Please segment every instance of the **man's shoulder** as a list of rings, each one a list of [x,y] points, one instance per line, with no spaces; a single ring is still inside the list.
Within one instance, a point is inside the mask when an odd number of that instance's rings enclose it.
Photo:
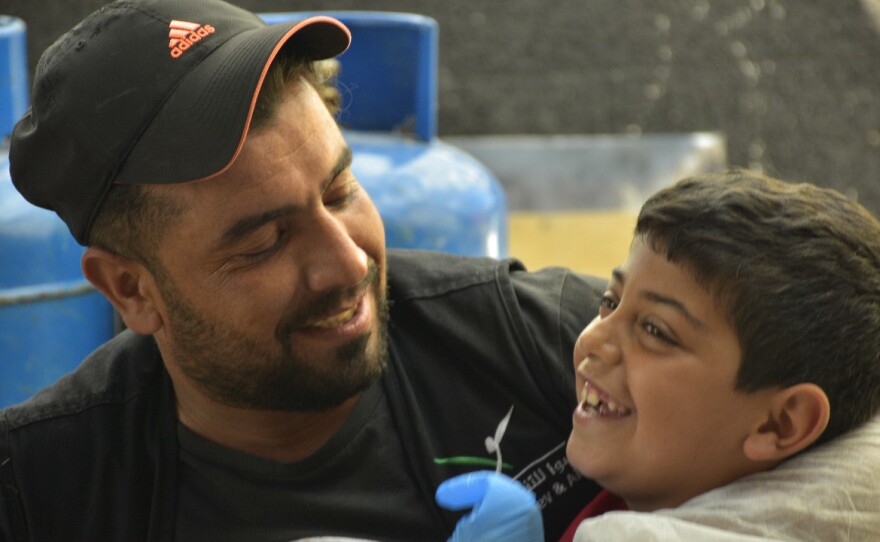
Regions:
[[[524,269],[521,263],[514,259],[499,260],[488,257],[463,256],[428,250],[390,249],[387,254],[389,282],[393,297],[397,300],[437,296],[472,286],[493,282],[508,275],[511,271]]]
[[[0,539],[5,535],[4,514],[34,540],[107,540],[111,538],[131,540],[146,532],[151,521],[168,513],[167,507],[161,508],[153,505],[170,501],[172,476],[159,476],[174,468],[173,409],[169,383],[153,339],[126,331],[101,346],[76,369],[27,401],[0,411]]]
[[[73,415],[103,405],[122,404],[143,391],[145,387],[154,385],[161,380],[163,370],[158,350],[152,337],[139,335],[129,331],[124,331],[102,345],[91,354],[73,371],[24,402],[0,410],[0,418],[4,418],[8,431],[38,422]]]
[[[528,270],[522,262],[514,258],[500,259],[485,257],[464,256],[426,250],[392,249],[388,251],[388,277],[392,298],[397,302],[413,299],[436,297],[476,286],[493,286],[502,290],[517,291],[517,297],[537,293],[557,299],[569,295],[573,301],[583,305],[585,295],[592,299],[605,288],[606,280],[596,277],[585,275],[563,267],[548,267],[537,270]]]

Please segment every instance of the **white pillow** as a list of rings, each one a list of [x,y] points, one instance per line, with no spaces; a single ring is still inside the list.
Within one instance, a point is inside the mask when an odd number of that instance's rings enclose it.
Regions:
[[[574,542],[608,540],[638,542],[687,540],[714,542],[773,540],[808,542],[880,541],[880,416],[866,425],[821,446],[792,458],[770,471],[754,474],[698,496],[674,509],[664,509],[652,513],[614,512],[584,521],[577,531]]]

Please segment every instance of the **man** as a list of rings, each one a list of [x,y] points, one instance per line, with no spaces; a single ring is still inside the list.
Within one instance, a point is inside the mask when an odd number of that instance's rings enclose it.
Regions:
[[[26,403],[0,411],[0,537],[4,540],[287,540],[326,535],[393,540],[445,540],[459,517],[434,505],[433,490],[447,477],[491,465],[532,487],[545,511],[546,535],[555,540],[576,510],[599,489],[570,470],[563,454],[574,383],[568,361],[577,331],[597,310],[599,285],[559,269],[528,274],[516,263],[414,252],[385,251],[381,218],[350,170],[351,154],[319,90],[325,91],[313,62],[340,54],[350,42],[347,28],[326,16],[269,28],[252,14],[217,0],[118,1],[97,11],[44,52],[35,78],[33,107],[16,126],[9,154],[14,185],[30,202],[55,210],[86,249],[82,262],[84,274],[111,301],[129,328],[91,355],[80,368]]]

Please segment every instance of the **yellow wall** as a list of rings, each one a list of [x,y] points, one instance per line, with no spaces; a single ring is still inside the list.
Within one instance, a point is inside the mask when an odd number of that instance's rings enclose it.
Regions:
[[[549,266],[566,266],[581,272],[609,278],[611,269],[623,263],[628,252],[637,213],[626,211],[611,210],[607,211],[556,211],[550,212],[518,211],[509,213],[509,255],[518,258],[533,270]]]

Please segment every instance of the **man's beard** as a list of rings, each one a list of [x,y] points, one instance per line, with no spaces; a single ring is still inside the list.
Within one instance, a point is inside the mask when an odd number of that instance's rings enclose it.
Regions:
[[[311,412],[322,411],[337,406],[367,388],[381,376],[387,364],[387,340],[388,302],[382,294],[377,264],[371,260],[369,273],[357,288],[326,294],[319,299],[284,316],[275,328],[275,342],[268,345],[247,336],[225,322],[205,317],[186,300],[162,271],[155,274],[160,291],[168,307],[173,332],[172,347],[175,359],[183,374],[211,399],[226,405],[248,409]],[[344,300],[365,289],[370,289],[376,301],[376,326],[372,348],[370,348],[371,332],[365,333],[321,359],[300,348],[291,341],[291,332],[313,315],[323,315]]]

